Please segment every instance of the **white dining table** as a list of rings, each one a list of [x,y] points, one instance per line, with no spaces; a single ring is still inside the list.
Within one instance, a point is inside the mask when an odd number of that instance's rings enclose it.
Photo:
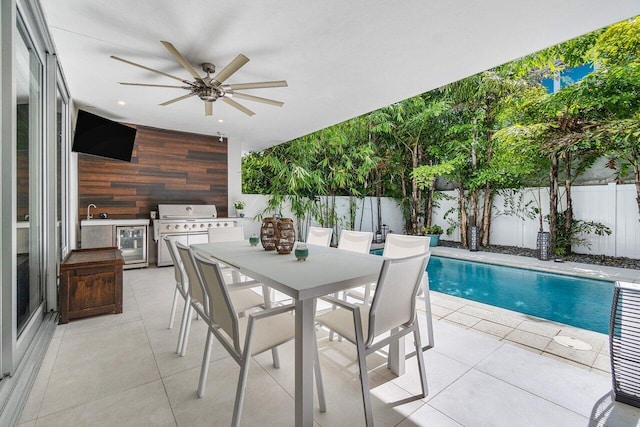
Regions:
[[[246,275],[291,297],[295,304],[295,426],[313,426],[313,383],[315,298],[376,281],[383,263],[383,258],[375,255],[363,254],[315,245],[308,245],[309,255],[306,261],[297,261],[294,254],[279,254],[275,251],[265,251],[260,245],[253,247],[246,241],[198,244],[190,245],[193,250],[231,266]],[[404,372],[404,342],[399,342],[394,348],[389,350],[390,357],[389,366],[397,374]]]

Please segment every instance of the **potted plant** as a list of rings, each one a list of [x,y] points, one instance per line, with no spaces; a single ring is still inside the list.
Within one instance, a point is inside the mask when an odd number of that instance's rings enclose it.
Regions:
[[[234,203],[234,207],[236,210],[237,216],[240,217],[244,217],[244,213],[243,211],[245,207],[245,202],[240,200],[236,200]]]
[[[431,226],[424,226],[423,231],[425,236],[430,237],[430,246],[438,246],[439,242],[439,238],[442,233],[443,233],[443,229],[438,225],[433,225]]]

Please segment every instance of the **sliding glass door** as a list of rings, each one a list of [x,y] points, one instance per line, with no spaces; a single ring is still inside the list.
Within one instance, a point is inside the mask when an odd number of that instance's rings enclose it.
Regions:
[[[43,251],[42,220],[42,209],[43,133],[43,66],[22,26],[18,24],[19,35],[16,39],[16,162],[15,173],[16,209],[15,216],[16,254],[16,313],[17,334],[19,338],[32,316],[41,311],[41,306],[44,300],[42,255]]]

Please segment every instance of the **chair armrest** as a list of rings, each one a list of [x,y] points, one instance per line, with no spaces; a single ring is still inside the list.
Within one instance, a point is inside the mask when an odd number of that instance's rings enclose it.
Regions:
[[[295,304],[288,304],[290,305],[281,306],[277,307],[250,313],[248,316],[257,320],[263,318],[272,316],[284,313],[295,310]]]
[[[352,311],[359,309],[359,306],[350,303],[332,296],[326,295],[328,296],[319,297],[319,300],[320,299],[345,309]]]

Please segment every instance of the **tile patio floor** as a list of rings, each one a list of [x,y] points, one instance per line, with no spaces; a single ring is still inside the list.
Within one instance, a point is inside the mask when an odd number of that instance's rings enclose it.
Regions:
[[[384,356],[376,354],[367,358],[376,426],[640,426],[640,409],[614,402],[611,393],[606,336],[433,292],[432,296],[435,347],[425,353],[430,393],[424,400],[413,397],[420,391],[415,357],[407,360],[407,374],[397,378],[386,369]],[[206,397],[197,399],[196,390],[205,336],[203,321],[193,321],[187,357],[180,357],[174,353],[179,324],[169,331],[167,324],[174,286],[172,268],[148,268],[124,272],[124,314],[101,316],[72,322],[58,327],[22,414],[20,426],[228,426],[230,421],[239,369],[218,343],[213,346]],[[250,372],[242,421],[243,426],[293,426],[294,391],[293,342],[281,347],[281,369],[271,367],[269,352],[256,357]],[[320,343],[321,361],[327,393],[328,412],[322,414],[316,409],[314,418],[318,426],[363,426],[362,408],[354,346],[346,342],[331,342],[321,333]],[[590,343],[593,349],[583,353],[554,344],[552,337],[558,334],[569,335]],[[567,268],[590,269],[585,265],[563,266]],[[484,254],[505,262],[519,262]],[[636,274],[627,270],[616,274]],[[435,248],[434,253],[450,249]]]

